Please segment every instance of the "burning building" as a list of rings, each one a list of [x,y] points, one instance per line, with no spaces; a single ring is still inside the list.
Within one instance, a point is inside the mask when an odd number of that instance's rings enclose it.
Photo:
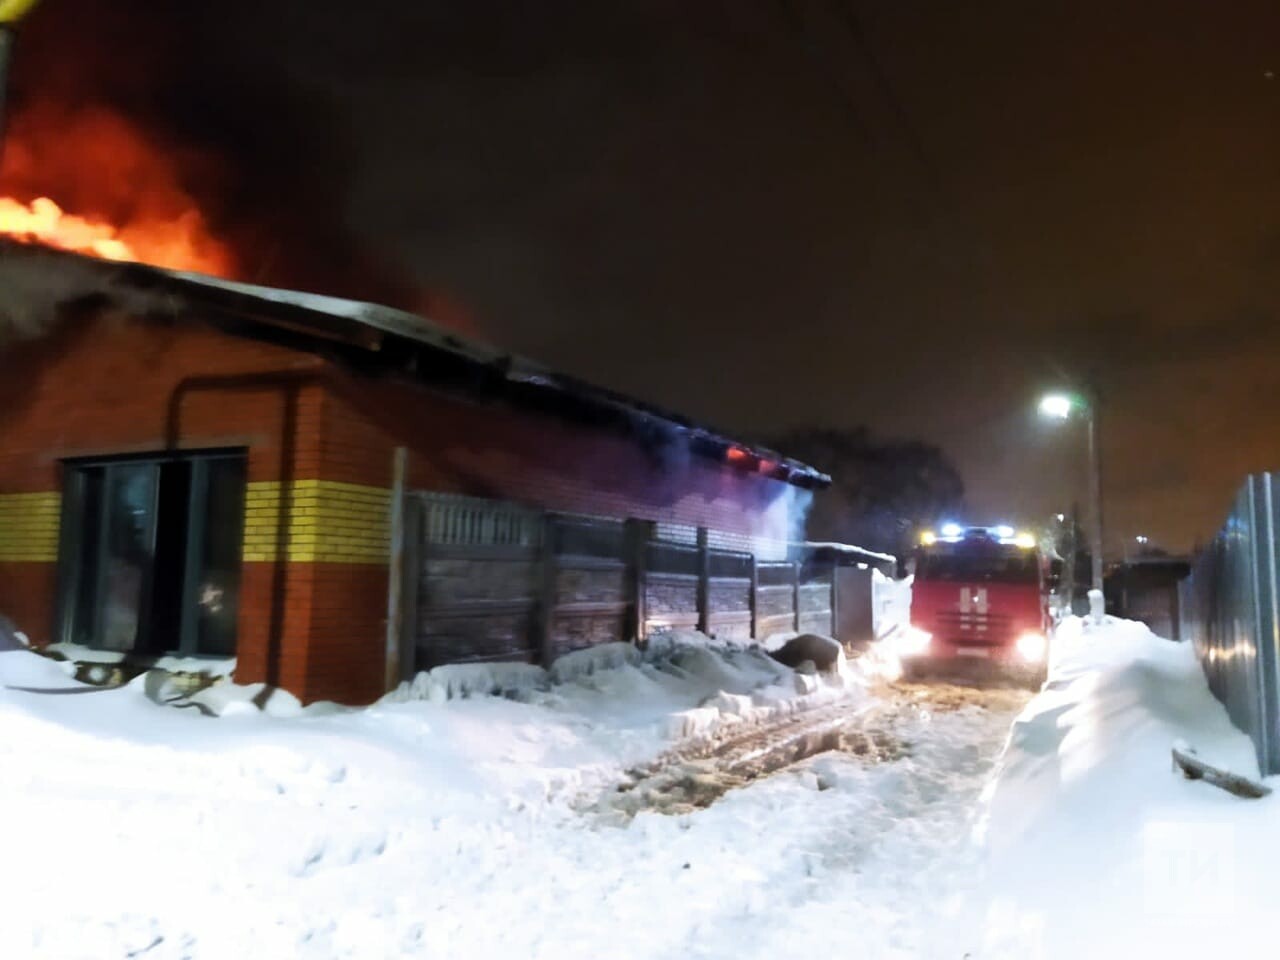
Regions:
[[[779,560],[800,499],[829,481],[818,471],[632,399],[582,383],[392,309],[92,258],[25,243],[4,242],[0,251],[0,609],[37,643],[112,653],[144,663],[168,656],[234,659],[237,681],[277,683],[307,700],[369,701],[418,668],[463,659],[551,660],[560,652],[673,624],[760,632],[771,616],[784,628],[807,626],[806,614],[834,619],[834,603],[794,565],[786,582],[767,583],[757,564]],[[637,571],[660,564],[664,549],[691,568],[637,589]],[[576,559],[555,569],[533,561],[557,550]]]

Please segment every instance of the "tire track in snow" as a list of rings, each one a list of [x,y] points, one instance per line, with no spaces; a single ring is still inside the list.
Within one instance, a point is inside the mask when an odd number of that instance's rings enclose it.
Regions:
[[[617,786],[615,794],[602,798],[597,807],[631,816],[644,809],[678,815],[707,807],[728,792],[824,754],[837,753],[856,757],[865,764],[892,762],[911,753],[913,738],[923,732],[920,721],[935,712],[952,712],[973,708],[1011,718],[1030,697],[1026,690],[970,687],[947,684],[899,684],[882,687],[873,702],[840,702],[756,726],[735,736],[708,738],[682,744],[646,764],[628,771],[628,779]],[[819,789],[826,788],[820,777]]]
[[[819,953],[887,958],[962,957],[965,917],[983,867],[982,851],[973,840],[973,828],[980,815],[982,792],[995,770],[1012,721],[1030,696],[1026,691],[902,683],[880,691],[884,709],[862,715],[866,721],[884,725],[907,748],[899,757],[875,763],[838,751],[815,755],[750,783],[688,819],[733,818],[735,812],[763,805],[774,813],[752,837],[754,859],[767,874],[768,910],[739,915],[734,907],[703,923],[702,931],[719,930],[750,947],[749,957],[800,956]],[[681,960],[723,960],[736,955],[710,935],[687,942]],[[785,858],[803,854],[803,878]],[[776,829],[783,833],[776,841],[764,841]]]

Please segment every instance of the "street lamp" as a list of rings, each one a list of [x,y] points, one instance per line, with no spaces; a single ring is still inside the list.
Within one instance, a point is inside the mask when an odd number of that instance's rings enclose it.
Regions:
[[[1100,412],[1096,392],[1087,397],[1081,394],[1056,392],[1043,396],[1039,404],[1040,414],[1052,419],[1067,420],[1077,414],[1085,416],[1088,424],[1088,441],[1090,464],[1090,494],[1092,518],[1092,589],[1101,592],[1103,588],[1103,547],[1102,470],[1099,431]]]
[[[1061,419],[1068,419],[1075,405],[1075,398],[1066,394],[1055,393],[1046,395],[1040,400],[1040,412],[1047,417]]]

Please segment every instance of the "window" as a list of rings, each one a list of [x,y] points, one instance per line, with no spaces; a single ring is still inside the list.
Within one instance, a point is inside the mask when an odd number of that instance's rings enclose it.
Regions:
[[[245,457],[242,451],[207,452],[66,462],[60,567],[59,638],[102,649],[153,655],[167,654],[226,656],[234,655],[243,526]]]

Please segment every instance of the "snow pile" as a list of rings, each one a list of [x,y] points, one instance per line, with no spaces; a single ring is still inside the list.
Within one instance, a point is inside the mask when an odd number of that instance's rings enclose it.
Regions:
[[[25,649],[0,652],[0,689],[35,690],[43,691],[84,689],[85,685],[73,680],[74,664],[63,661],[57,661],[32,653]]]
[[[712,736],[726,724],[768,721],[810,705],[863,689],[873,680],[841,659],[839,671],[823,679],[794,672],[768,655],[763,647],[713,639],[694,631],[672,631],[653,636],[644,651],[625,643],[609,643],[563,655],[549,669],[527,664],[478,664],[441,666],[421,674],[382,699],[385,704],[423,700],[436,703],[494,695],[554,709],[574,709],[593,716],[604,705],[614,719],[625,717],[630,728],[649,725],[664,739]]]
[[[619,669],[638,665],[642,658],[640,651],[632,644],[623,642],[612,642],[573,652],[558,658],[553,662],[548,672],[553,683],[565,683],[591,676],[602,670]]]
[[[613,668],[593,673],[571,667],[566,673],[573,681],[555,685],[546,696],[533,701],[568,706],[589,712],[595,709],[590,701],[603,697],[616,716],[628,716],[632,727],[651,725],[663,740],[717,735],[724,727],[761,722],[861,690],[862,685],[852,673],[836,676],[823,683],[796,673],[774,660],[760,647],[712,640],[698,633],[682,632],[654,637],[642,655],[627,655]]]
[[[195,706],[208,715],[226,717],[261,712],[273,717],[296,717],[305,710],[298,698],[286,690],[269,686],[263,683],[239,684],[228,682],[216,683],[189,694],[177,688],[169,696],[165,695],[167,684],[160,672],[152,672],[135,679],[131,685],[151,683],[153,688],[158,685],[160,690],[148,689],[148,695],[156,702],[177,707]],[[311,713],[319,713],[332,705],[312,705]]]
[[[1175,644],[1153,636],[1143,624],[1108,619],[1104,628],[1085,628],[1081,619],[1066,620],[1055,638],[1050,681],[1016,721],[990,799],[986,835],[988,863],[975,956],[1020,958],[1129,957],[1199,957],[1265,950],[1274,936],[1272,883],[1280,864],[1280,811],[1275,798],[1247,801],[1171,772],[1170,749],[1177,740],[1187,741],[1206,761],[1252,777],[1258,773],[1251,741],[1230,725],[1224,710],[1209,692],[1190,644]]]
[[[876,568],[872,573],[873,626],[876,637],[882,638],[897,630],[905,629],[910,623],[910,611],[912,592],[913,577],[897,580],[887,576]]]
[[[518,698],[526,692],[547,685],[546,670],[536,665],[521,663],[482,663],[445,665],[420,673],[410,682],[405,683],[384,698],[384,702],[405,702],[413,700],[424,700],[440,703],[451,700],[490,695]]]
[[[190,657],[165,655],[148,660],[152,669],[175,673],[201,674],[210,677],[229,677],[235,672],[236,658]],[[122,664],[130,655],[123,651],[97,649],[74,643],[59,642],[45,645],[41,651],[48,655],[55,655],[78,664],[100,664],[106,666]]]
[[[29,958],[331,957],[456,956],[598,957],[624,928],[639,957],[699,942],[700,915],[722,869],[747,871],[762,814],[747,802],[738,814],[688,840],[679,825],[640,815],[624,829],[589,820],[579,804],[622,782],[625,770],[667,751],[672,733],[701,733],[860,693],[856,683],[822,682],[808,699],[795,694],[794,673],[761,652],[693,637],[662,642],[643,654],[609,648],[572,658],[552,675],[521,668],[448,669],[418,681],[427,697],[390,697],[366,710],[299,704],[281,691],[221,682],[185,698],[153,673],[113,689],[77,684],[64,664],[21,650],[0,653],[0,848],[5,854],[0,876],[0,956]],[[650,922],[656,897],[663,914],[680,918],[669,927]],[[753,883],[743,909],[765,892]],[[481,694],[519,690],[516,698]]]

